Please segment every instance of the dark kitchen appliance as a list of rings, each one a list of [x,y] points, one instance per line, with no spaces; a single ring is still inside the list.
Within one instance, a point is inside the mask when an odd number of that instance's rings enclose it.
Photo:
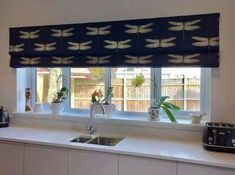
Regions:
[[[207,122],[204,129],[203,140],[203,147],[207,150],[235,153],[235,126],[234,124],[226,123],[211,122]]]
[[[9,126],[10,118],[9,120],[9,115],[5,108],[2,106],[0,106],[0,128],[4,127],[8,127]]]

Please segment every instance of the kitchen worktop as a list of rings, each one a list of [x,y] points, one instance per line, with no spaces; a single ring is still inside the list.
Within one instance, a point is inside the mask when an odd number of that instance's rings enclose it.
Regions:
[[[11,141],[25,143],[38,144],[43,145],[64,147],[68,148],[98,151],[130,155],[139,156],[168,160],[186,162],[208,165],[230,168],[235,168],[235,154],[223,153],[212,152],[204,150],[200,141],[193,141],[183,140],[156,138],[138,137],[134,137],[128,136],[118,144],[115,146],[108,146],[96,145],[79,143],[75,143],[69,142],[74,138],[84,133],[80,132],[76,130],[61,130],[52,129],[36,128],[17,126],[13,126],[6,128],[0,128],[0,141]]]

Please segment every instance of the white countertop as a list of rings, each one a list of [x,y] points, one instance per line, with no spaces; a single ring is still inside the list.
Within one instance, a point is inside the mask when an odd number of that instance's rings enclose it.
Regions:
[[[147,157],[167,160],[178,161],[208,165],[224,167],[231,168],[235,168],[235,154],[227,153],[220,153],[207,151],[202,148],[202,143],[198,141],[188,141],[164,139],[161,138],[157,139],[153,139],[144,137],[127,137],[115,146],[106,146],[69,142],[81,134],[84,134],[77,131],[65,130],[53,130],[38,128],[30,128],[22,127],[12,126],[8,128],[0,128],[0,140],[5,141],[11,141],[44,145],[66,147],[66,148],[81,149],[98,151],[114,153]]]

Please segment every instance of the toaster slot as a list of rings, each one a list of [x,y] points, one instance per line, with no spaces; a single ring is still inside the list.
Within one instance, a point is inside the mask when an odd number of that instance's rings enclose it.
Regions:
[[[217,144],[222,146],[226,146],[227,144],[227,133],[223,130],[219,130],[218,133],[217,140]]]

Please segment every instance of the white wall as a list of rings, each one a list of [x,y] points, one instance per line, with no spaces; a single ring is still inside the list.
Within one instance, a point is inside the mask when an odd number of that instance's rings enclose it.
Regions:
[[[235,70],[233,66],[235,63],[234,52],[233,52],[235,44],[235,9],[235,1],[233,0],[175,0],[107,0],[16,0],[12,1],[6,0],[1,0],[0,3],[0,105],[6,105],[11,110],[16,110],[16,71],[8,67],[9,63],[8,46],[8,28],[16,26],[44,25],[51,24],[77,23],[84,22],[131,19],[139,18],[160,17],[206,13],[219,12],[221,13],[220,37],[221,53],[221,64],[219,69],[214,69],[212,72],[212,120],[219,121],[235,122],[235,92],[233,88],[235,87]]]

